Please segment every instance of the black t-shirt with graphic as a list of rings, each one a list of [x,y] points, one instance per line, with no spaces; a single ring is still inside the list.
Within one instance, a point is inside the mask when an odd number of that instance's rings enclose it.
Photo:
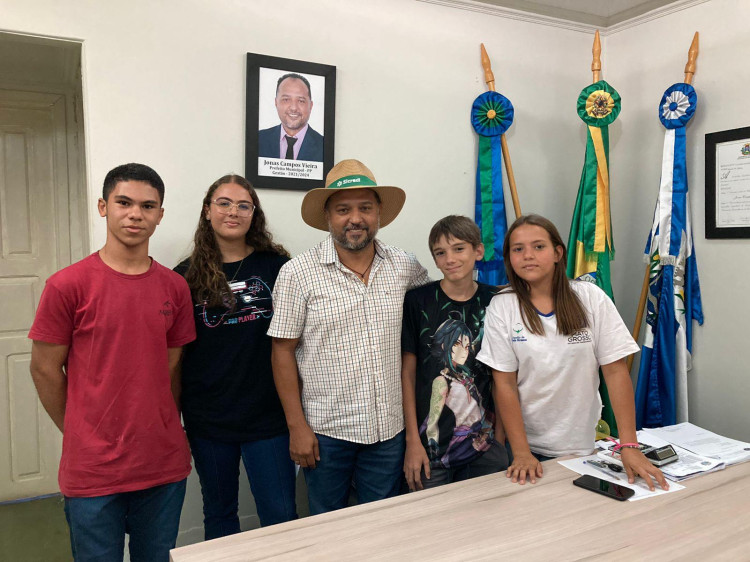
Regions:
[[[440,288],[439,281],[408,291],[405,297],[402,336],[402,351],[414,354],[417,360],[416,377],[416,408],[420,437],[429,457],[431,466],[446,468],[461,466],[472,461],[489,448],[494,435],[494,408],[491,392],[491,375],[487,367],[475,360],[483,335],[485,309],[496,292],[495,287],[479,283],[475,295],[466,302],[453,301]]]
[[[267,332],[273,312],[272,292],[279,270],[288,258],[269,252],[253,252],[241,262],[225,263],[223,269],[236,300],[234,311],[224,307],[208,308],[202,303],[193,302],[197,339],[185,347],[182,365],[182,408],[186,431],[199,437],[229,442],[243,442],[270,438],[285,433],[287,429],[283,410],[274,385],[271,366],[271,340]],[[184,276],[190,263],[187,259],[174,270]]]

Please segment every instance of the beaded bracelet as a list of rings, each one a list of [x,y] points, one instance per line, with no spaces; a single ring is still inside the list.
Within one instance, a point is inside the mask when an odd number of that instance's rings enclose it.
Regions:
[[[640,449],[641,448],[639,443],[620,443],[614,446],[613,451],[618,453],[621,449],[626,448]]]

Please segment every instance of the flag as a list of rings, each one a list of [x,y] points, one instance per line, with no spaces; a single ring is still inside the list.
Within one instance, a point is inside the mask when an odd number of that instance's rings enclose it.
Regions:
[[[501,136],[512,124],[514,112],[511,102],[499,93],[489,90],[477,97],[472,105],[471,114],[472,125],[479,136],[479,145],[476,178],[475,221],[480,229],[485,252],[483,259],[477,262],[478,281],[492,285],[508,284],[502,251],[503,242],[507,229],[507,222],[502,179],[502,159]]]
[[[667,89],[659,105],[658,116],[666,129],[664,143],[660,186],[654,214],[654,219],[645,250],[645,256],[649,266],[649,288],[646,315],[647,327],[644,340],[636,389],[636,428],[665,426],[688,421],[687,372],[691,369],[692,335],[693,319],[703,324],[703,316],[697,267],[692,235],[686,164],[686,138],[685,127],[695,112],[697,96],[693,86],[679,82]]]
[[[606,81],[599,81],[584,89],[579,96],[577,106],[578,114],[588,127],[584,164],[569,235],[567,273],[568,277],[592,282],[604,290],[614,301],[610,276],[610,264],[615,252],[613,240],[610,213],[608,154],[609,150],[608,125],[617,118],[621,107],[621,97]],[[603,403],[602,419],[609,425],[612,433],[616,435],[616,424],[605,382],[600,374],[600,392]]]

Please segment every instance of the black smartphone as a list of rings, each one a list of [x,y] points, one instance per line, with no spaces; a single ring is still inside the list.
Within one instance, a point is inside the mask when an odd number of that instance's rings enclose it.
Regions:
[[[575,485],[591,491],[596,492],[620,501],[625,501],[631,497],[636,493],[632,489],[616,484],[588,475],[583,475],[572,482]]]

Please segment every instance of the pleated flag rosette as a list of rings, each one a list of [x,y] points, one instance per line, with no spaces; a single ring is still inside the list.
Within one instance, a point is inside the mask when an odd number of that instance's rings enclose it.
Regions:
[[[501,136],[513,123],[514,109],[509,99],[494,91],[487,91],[474,100],[471,110],[471,123],[479,138],[476,180],[475,220],[480,229],[485,250],[484,258],[477,263],[478,281],[494,285],[508,283],[502,253],[502,246],[507,228],[507,223],[502,178],[502,157]]]
[[[514,113],[514,109],[512,104],[508,98],[494,91],[489,91],[482,94],[475,99],[472,106],[471,115],[472,126],[479,135],[485,137],[498,137],[507,131],[513,121]]]
[[[690,120],[694,115],[697,103],[697,95],[694,88],[690,85],[685,83],[676,83],[666,90],[657,109],[660,121],[668,129],[675,129],[685,127]]]
[[[621,107],[621,99],[617,91],[606,82],[602,80],[593,84],[582,90],[577,103],[577,110],[580,117],[587,125],[601,128],[607,126],[613,122],[619,114]]]

